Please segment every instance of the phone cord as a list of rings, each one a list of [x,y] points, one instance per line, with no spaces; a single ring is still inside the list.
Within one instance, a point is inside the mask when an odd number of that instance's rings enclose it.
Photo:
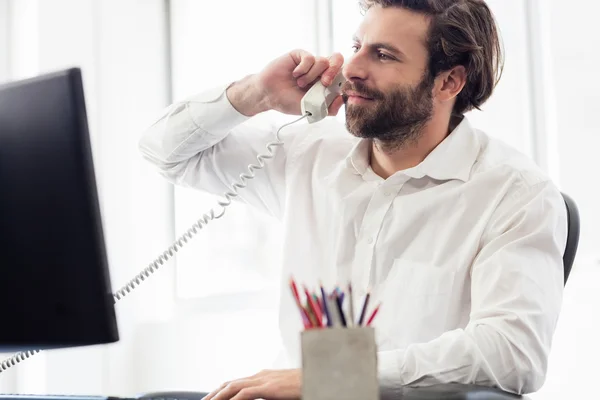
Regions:
[[[270,159],[274,157],[276,148],[284,144],[279,135],[281,130],[286,127],[300,121],[309,115],[305,115],[291,122],[285,124],[280,127],[276,133],[275,140],[266,145],[267,153],[256,156],[258,164],[250,164],[248,167],[248,173],[241,173],[238,181],[232,184],[232,190],[224,194],[225,199],[217,202],[223,208],[219,214],[215,214],[214,208],[205,214],[182,235],[166,250],[156,259],[152,262],[141,272],[120,289],[113,294],[113,304],[122,299],[160,268],[164,264],[205,226],[211,221],[222,217],[227,209],[232,203],[231,199],[238,196],[238,190],[247,187],[247,181],[255,178],[255,171],[263,168],[265,164],[264,160]],[[42,351],[40,350],[32,350],[30,351],[20,352],[7,359],[0,364],[0,373],[5,371],[23,361]]]

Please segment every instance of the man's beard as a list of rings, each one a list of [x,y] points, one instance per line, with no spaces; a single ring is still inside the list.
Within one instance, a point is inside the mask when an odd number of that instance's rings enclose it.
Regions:
[[[426,123],[431,119],[433,112],[433,104],[432,89],[435,81],[427,73],[419,84],[415,87],[405,87],[399,86],[390,92],[385,93],[371,89],[361,82],[345,82],[343,89],[344,93],[351,90],[372,100],[362,104],[348,104],[348,98],[347,94],[342,95],[346,109],[346,126],[348,131],[357,137],[375,140],[377,145],[386,151],[394,151],[419,138]]]

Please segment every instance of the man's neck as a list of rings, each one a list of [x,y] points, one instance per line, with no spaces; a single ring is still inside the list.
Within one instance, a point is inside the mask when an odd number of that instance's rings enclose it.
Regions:
[[[386,179],[397,172],[414,167],[422,162],[448,135],[457,126],[461,119],[444,120],[440,118],[439,120],[433,119],[426,124],[417,140],[406,142],[400,147],[389,150],[385,145],[374,140],[371,147],[370,166],[375,173],[384,179]]]

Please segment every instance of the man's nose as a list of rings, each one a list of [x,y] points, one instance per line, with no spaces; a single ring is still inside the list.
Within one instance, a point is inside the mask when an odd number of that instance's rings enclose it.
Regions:
[[[362,55],[356,52],[352,57],[348,59],[342,71],[343,74],[347,81],[358,80],[366,80],[368,76],[368,72],[364,60],[362,60]]]

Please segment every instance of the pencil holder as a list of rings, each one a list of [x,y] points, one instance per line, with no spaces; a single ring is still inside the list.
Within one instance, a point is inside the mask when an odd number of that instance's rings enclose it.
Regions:
[[[379,388],[377,376],[377,356],[374,331],[373,327],[311,329],[301,332],[302,376],[302,400],[379,400]]]

